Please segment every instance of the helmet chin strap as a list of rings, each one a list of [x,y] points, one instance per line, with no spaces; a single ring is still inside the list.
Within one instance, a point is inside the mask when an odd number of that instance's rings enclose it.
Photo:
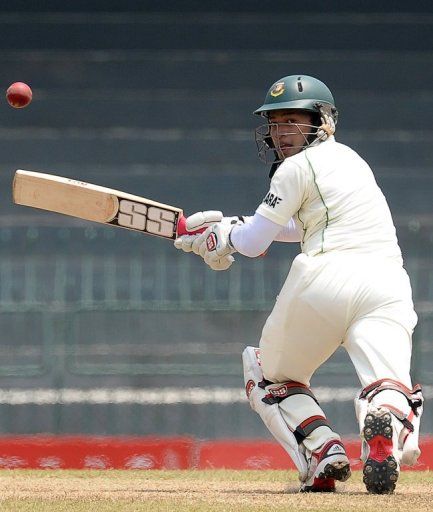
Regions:
[[[335,132],[335,127],[333,128],[329,125],[325,123],[319,127],[319,128],[318,133],[319,131],[319,130],[323,130],[327,135],[328,137],[332,136]],[[318,136],[317,138],[319,138]]]
[[[335,107],[327,104],[317,103],[316,106],[320,114],[321,124],[317,132],[317,137],[320,141],[324,141],[330,137],[335,133],[336,129],[336,125],[338,117],[338,113]]]

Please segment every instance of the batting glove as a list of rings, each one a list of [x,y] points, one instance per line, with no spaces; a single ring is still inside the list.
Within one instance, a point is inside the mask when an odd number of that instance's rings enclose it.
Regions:
[[[190,216],[186,220],[186,227],[188,231],[195,231],[202,228],[206,227],[210,227],[216,223],[220,223],[224,224],[233,225],[237,224],[239,222],[245,222],[245,217],[239,216],[225,217],[221,211],[205,211],[203,212],[198,212]]]
[[[208,227],[216,223],[221,222],[224,217],[221,211],[201,211],[189,216],[186,220],[186,227],[188,231],[195,231],[205,227]]]
[[[216,269],[215,267],[219,266],[231,260],[235,261],[231,255],[236,251],[231,242],[230,238],[230,234],[234,226],[242,224],[242,221],[238,220],[235,224],[229,224],[221,222],[210,227],[202,234],[206,238],[201,244],[199,248],[199,252],[202,256],[206,264],[208,264],[211,268]],[[226,268],[221,268],[222,270],[226,270]]]
[[[243,222],[243,217],[234,216],[232,217],[224,217],[222,211],[205,211],[203,212],[198,212],[190,216],[186,220],[186,227],[188,231],[195,231],[212,226],[216,223],[233,226],[239,222]],[[174,243],[175,247],[186,252],[192,252],[203,257],[206,248],[203,243],[206,238],[203,233],[198,235],[184,235],[177,238]]]
[[[206,252],[205,233],[198,235],[185,235],[176,239],[174,243],[176,248],[180,249],[186,252],[193,252],[204,258]],[[227,270],[235,261],[232,255],[225,255],[227,256],[217,257],[211,259],[205,260],[208,265],[212,270],[219,271]]]
[[[230,234],[234,226],[235,225],[219,223],[213,225],[206,230],[202,235],[204,238],[199,248],[200,255],[206,260],[210,258],[216,259],[228,255],[232,254],[236,251],[231,243]]]
[[[215,271],[223,271],[228,269],[232,265],[235,260],[234,260],[233,256],[229,255],[216,259],[214,259],[208,262],[207,263],[210,268]]]
[[[187,253],[192,252],[199,255],[198,250],[200,246],[202,241],[204,240],[203,234],[189,235],[184,235],[179,237],[175,239],[174,244],[175,248],[182,250]]]

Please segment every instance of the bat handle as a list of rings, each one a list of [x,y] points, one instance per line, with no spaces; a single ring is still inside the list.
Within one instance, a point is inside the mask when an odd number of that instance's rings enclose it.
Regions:
[[[208,227],[205,227],[195,231],[188,231],[186,228],[186,217],[182,215],[179,218],[177,226],[177,236],[188,235],[203,233],[207,228]]]

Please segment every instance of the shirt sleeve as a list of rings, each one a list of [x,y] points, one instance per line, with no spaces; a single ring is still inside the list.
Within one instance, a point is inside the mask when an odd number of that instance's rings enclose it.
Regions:
[[[297,225],[294,219],[295,218],[291,218],[286,226],[282,228],[274,239],[274,241],[283,242],[300,242],[302,239],[302,231]]]
[[[278,224],[279,230],[273,241],[282,242],[300,242],[302,239],[303,231],[296,222],[294,217],[292,217],[286,226],[282,227]],[[244,223],[249,223],[262,216],[256,213],[254,216],[242,216]]]
[[[256,213],[253,217],[249,219],[247,223],[234,226],[230,234],[230,240],[236,251],[248,257],[256,257],[262,254],[269,246],[281,230],[281,226],[271,221]]]
[[[272,178],[269,191],[255,212],[281,226],[287,226],[292,218],[299,210],[307,195],[310,184],[310,180],[309,173],[299,165],[287,159],[280,166]]]

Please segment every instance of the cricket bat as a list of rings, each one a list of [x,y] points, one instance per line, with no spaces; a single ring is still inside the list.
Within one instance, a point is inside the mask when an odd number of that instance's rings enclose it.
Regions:
[[[186,221],[182,209],[138,196],[108,188],[76,180],[44,173],[24,170],[16,170],[13,182],[13,201],[17,204],[45,210],[100,223],[137,231],[143,233],[173,240],[179,235],[203,232],[206,228],[193,232],[187,232],[186,227]]]

